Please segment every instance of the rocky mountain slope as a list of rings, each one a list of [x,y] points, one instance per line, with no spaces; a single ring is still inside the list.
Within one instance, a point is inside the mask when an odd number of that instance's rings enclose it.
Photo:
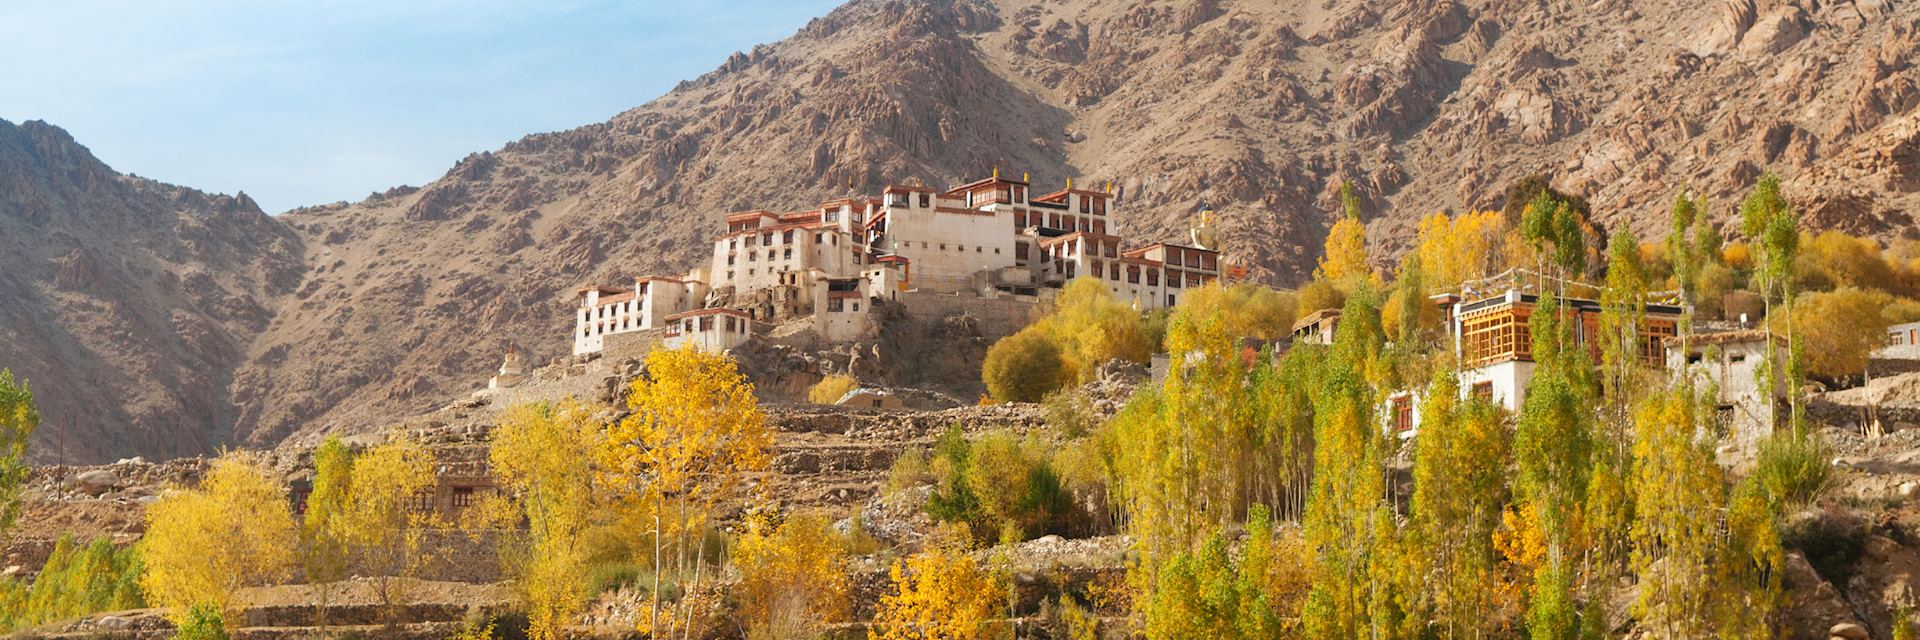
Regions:
[[[31,381],[46,422],[34,438],[34,459],[46,461],[73,460],[108,460],[126,455],[174,456],[210,453],[230,439],[239,411],[227,400],[233,372],[246,359],[248,345],[270,325],[271,303],[301,281],[300,238],[245,197],[210,194],[114,172],[60,129],[38,121],[17,125],[0,119],[0,364]]]
[[[1911,64],[1920,45],[1920,5],[1882,0],[1731,0],[1710,4],[1669,0],[1324,0],[1300,3],[1241,0],[853,0],[787,39],[736,55],[718,69],[607,122],[529,137],[464,159],[431,185],[391,189],[360,202],[299,209],[279,218],[305,248],[305,274],[285,296],[257,297],[269,320],[234,343],[242,353],[227,395],[198,396],[205,405],[237,407],[236,439],[265,445],[303,427],[376,423],[384,415],[424,410],[474,387],[511,339],[545,358],[566,352],[572,287],[690,265],[729,209],[805,207],[826,198],[912,179],[945,185],[1000,169],[1051,186],[1071,177],[1121,191],[1121,231],[1142,239],[1178,239],[1201,198],[1220,210],[1227,253],[1265,280],[1286,285],[1310,273],[1342,179],[1361,187],[1373,241],[1391,250],[1408,245],[1414,219],[1438,211],[1497,206],[1507,184],[1537,173],[1590,200],[1601,221],[1654,231],[1677,189],[1705,192],[1722,220],[1761,171],[1778,171],[1813,225],[1887,237],[1911,233],[1920,184],[1920,74]]]

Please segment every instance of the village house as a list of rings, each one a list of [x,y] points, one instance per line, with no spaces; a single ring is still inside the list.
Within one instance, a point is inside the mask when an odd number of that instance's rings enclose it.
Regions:
[[[683,275],[638,277],[631,288],[591,285],[579,288],[573,353],[579,355],[604,351],[609,336],[631,334],[668,347],[691,343],[701,349],[726,350],[764,333],[763,328],[804,321],[819,339],[830,342],[853,341],[872,334],[874,304],[895,301],[903,291],[1037,297],[1079,276],[1100,279],[1116,297],[1143,311],[1176,305],[1184,291],[1218,280],[1228,271],[1216,247],[1157,243],[1128,249],[1111,220],[1115,210],[1113,193],[1071,187],[1036,197],[1027,181],[1004,178],[996,175],[943,191],[916,185],[890,185],[876,198],[845,198],[800,212],[747,211],[725,215],[726,232],[714,240],[711,259]],[[1210,213],[1203,210],[1194,240],[1211,242]]]
[[[1666,367],[1676,375],[1699,375],[1698,382],[1711,385],[1717,394],[1715,421],[1733,443],[1744,448],[1755,446],[1770,433],[1771,420],[1785,395],[1785,382],[1775,381],[1770,392],[1766,390],[1759,375],[1767,359],[1767,340],[1773,340],[1776,371],[1785,372],[1789,350],[1784,338],[1765,329],[1743,329],[1695,334],[1685,341],[1688,348],[1682,352],[1683,339],[1676,337],[1666,338]]]
[[[1528,321],[1540,300],[1538,295],[1511,289],[1499,295],[1455,303],[1449,317],[1450,332],[1461,369],[1461,386],[1467,394],[1487,399],[1510,411],[1518,411],[1533,377],[1535,367]],[[1657,368],[1667,363],[1665,339],[1676,335],[1682,308],[1674,304],[1648,304],[1640,339],[1641,357],[1645,366]],[[1587,350],[1596,363],[1600,359],[1599,326],[1601,306],[1597,301],[1565,297],[1559,301],[1563,320],[1570,324],[1576,346]]]

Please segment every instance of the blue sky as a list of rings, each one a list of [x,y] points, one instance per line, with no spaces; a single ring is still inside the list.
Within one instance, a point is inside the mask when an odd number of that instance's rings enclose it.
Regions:
[[[525,134],[565,129],[600,121],[663,94],[677,82],[714,69],[733,51],[784,38],[841,0],[731,0],[727,2],[547,0],[333,0],[322,2],[283,0],[0,0],[0,117],[17,123],[38,118],[62,127],[116,170],[211,191],[249,193],[269,212],[341,200],[354,200],[395,185],[428,183],[469,152],[494,149]]]

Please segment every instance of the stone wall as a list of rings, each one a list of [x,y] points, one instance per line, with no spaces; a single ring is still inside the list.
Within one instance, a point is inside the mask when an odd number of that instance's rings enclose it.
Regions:
[[[985,297],[970,292],[944,293],[921,290],[901,292],[897,298],[900,306],[906,314],[917,319],[935,321],[964,316],[972,318],[981,338],[997,339],[1017,332],[1041,316],[1044,311],[1038,297],[1003,294]]]

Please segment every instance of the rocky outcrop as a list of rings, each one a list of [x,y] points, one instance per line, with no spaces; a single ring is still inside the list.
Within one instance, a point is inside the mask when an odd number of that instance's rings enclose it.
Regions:
[[[58,127],[35,121],[18,124],[0,120],[0,365],[30,382],[45,421],[30,443],[29,457],[41,461],[106,461],[137,454],[168,456],[210,453],[231,441],[238,410],[226,400],[231,377],[246,355],[244,348],[264,327],[274,301],[302,278],[301,242],[291,230],[261,212],[251,198],[206,193],[116,173]]]

